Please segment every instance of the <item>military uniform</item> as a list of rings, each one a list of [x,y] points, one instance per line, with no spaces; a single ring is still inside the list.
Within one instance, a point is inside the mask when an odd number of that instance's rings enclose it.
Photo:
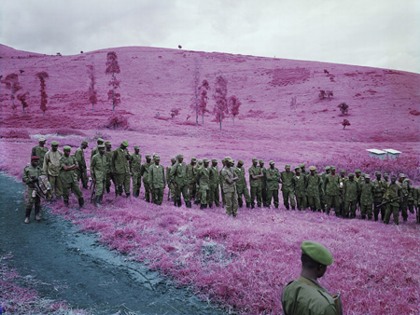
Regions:
[[[196,164],[197,159],[193,157],[191,160],[191,163],[187,165],[186,172],[186,182],[188,186],[188,192],[190,199],[190,200],[194,199],[196,204],[198,204],[199,200],[197,190],[197,184],[196,179],[198,171],[198,167]]]
[[[112,168],[115,173],[114,174],[116,185],[116,195],[122,195],[123,189],[127,197],[130,196],[130,169],[129,164],[130,156],[127,149],[129,142],[123,141],[122,145],[113,152],[112,159]]]
[[[344,209],[343,216],[346,217],[355,218],[356,216],[356,207],[359,194],[359,185],[354,179],[354,174],[349,174],[349,180],[347,180],[344,184],[343,192],[344,196]]]
[[[332,207],[334,207],[334,210],[338,216],[339,212],[339,202],[340,184],[340,180],[338,175],[331,173],[325,177],[324,189],[326,198],[326,213],[329,214]]]
[[[243,201],[242,196],[244,196],[247,208],[248,207],[250,207],[251,201],[250,203],[251,199],[248,190],[245,174],[245,170],[243,167],[243,163],[239,163],[243,161],[239,161],[237,167],[233,168],[235,175],[238,179],[236,183],[237,194],[238,198],[238,206],[241,208],[243,205]]]
[[[104,154],[106,157],[108,164],[107,172],[105,180],[105,188],[107,193],[111,192],[110,191],[111,185],[111,181],[114,185],[115,188],[116,186],[116,185],[114,177],[114,172],[112,168],[112,154],[113,156],[112,146],[110,141],[106,141],[105,144],[106,150]]]
[[[179,207],[181,206],[181,193],[187,208],[188,207],[191,207],[189,196],[188,185],[186,178],[186,174],[187,166],[185,162],[181,162],[177,159],[176,163],[172,166],[171,173],[175,187],[175,199],[174,204]]]
[[[380,177],[378,177],[372,182],[374,189],[374,193],[373,191],[374,197],[374,218],[376,222],[378,220],[379,212],[381,213],[381,219],[383,222],[385,215],[385,211],[386,207],[383,205],[381,205],[383,201],[383,198],[387,185]]]
[[[104,152],[104,154],[97,153],[92,157],[91,166],[91,172],[92,178],[95,182],[95,188],[96,202],[97,206],[101,201],[104,193],[107,175],[109,173],[109,169],[110,165],[107,157]]]
[[[255,165],[254,164],[248,169],[251,194],[251,207],[254,208],[255,204],[255,198],[257,201],[257,206],[261,208],[262,198],[262,187],[263,185],[262,181],[263,173],[260,167],[261,166]],[[253,164],[255,160],[257,159],[253,159]]]
[[[149,178],[148,174],[150,166],[152,165],[152,163],[150,155],[146,155],[146,163],[143,163],[141,166],[141,170],[140,174],[143,179],[143,184],[145,191],[145,199],[148,203],[149,202],[153,201],[151,185],[150,186]]]
[[[321,194],[324,195],[323,188],[323,184],[322,179],[319,175],[315,173],[316,169],[314,166],[311,166],[310,169],[311,170],[310,174],[306,176],[306,190],[308,206],[312,209],[310,210],[314,211],[321,210],[321,206],[320,197]]]
[[[35,205],[35,216],[38,222],[40,219],[41,201],[40,197],[36,192],[35,188],[35,184],[38,179],[40,175],[45,175],[44,171],[37,165],[36,166],[32,165],[32,160],[39,160],[39,157],[35,155],[31,157],[31,164],[24,167],[22,179],[27,186],[28,190],[27,191],[26,202],[25,223],[29,223],[29,220],[32,209]]]
[[[77,148],[74,154],[74,156],[77,162],[78,167],[80,167],[76,170],[77,178],[77,179],[81,181],[83,188],[87,189],[88,182],[87,167],[84,154],[84,150],[82,147],[78,147],[80,148]]]
[[[303,210],[307,208],[307,204],[306,187],[306,174],[300,172],[300,167],[296,167],[295,169],[295,173],[293,179],[293,184],[295,188],[295,193],[297,208],[299,210]]]
[[[48,148],[47,148],[43,146],[39,145],[32,148],[31,156],[38,156],[41,164],[42,166],[44,159],[45,155],[48,151]]]
[[[220,194],[219,190],[220,180],[219,170],[217,165],[217,161],[218,160],[214,159],[212,161],[212,165],[210,166],[209,183],[209,190],[210,188],[209,197],[209,206],[212,207],[213,202],[217,208],[220,206]]]
[[[135,197],[139,197],[141,185],[141,158],[142,158],[141,154],[140,154],[135,153],[130,156],[130,167],[132,179],[133,191],[133,196]]]
[[[75,166],[78,166],[78,162],[74,156],[68,156],[67,157],[65,153],[60,160],[60,177],[63,187],[63,198],[64,202],[68,207],[69,203],[69,198],[70,190],[77,196],[80,208],[84,203],[84,199],[78,183],[76,169],[65,169],[67,168],[71,168]],[[65,152],[70,151],[70,147],[65,147]]]
[[[164,190],[166,183],[164,167],[162,165],[158,165],[158,161],[157,163],[150,165],[149,169],[148,170],[149,181],[151,188],[153,191],[153,202],[158,205],[161,205],[163,200]],[[161,159],[156,156],[155,157],[155,161],[159,160]]]
[[[259,160],[259,165],[263,176],[261,179],[261,194],[263,206],[266,207],[268,206],[268,196],[267,177],[267,170],[264,166],[264,162],[263,160]]]
[[[206,159],[204,159],[204,166],[199,169],[197,175],[197,179],[199,190],[201,206],[201,210],[202,209],[206,208],[209,203],[210,183],[210,170],[208,166],[209,161]]]
[[[401,214],[403,218],[403,221],[407,221],[408,216],[408,212],[407,212],[409,200],[410,192],[411,189],[409,184],[409,180],[404,177],[403,178],[402,182],[398,182],[401,188],[401,192],[402,196],[400,204],[400,208]]]
[[[234,174],[233,168],[228,165],[225,165],[222,170],[221,173],[223,192],[225,196],[225,203],[226,213],[235,217],[237,216],[238,204],[237,194],[236,189],[236,183],[235,185],[236,178]],[[233,160],[229,158],[225,158],[226,163],[233,163]]]
[[[267,188],[267,206],[271,205],[272,200],[274,200],[274,204],[275,208],[279,208],[279,187],[280,173],[278,169],[274,167],[274,162],[270,160],[270,167],[266,170]]]
[[[290,165],[286,165],[286,170],[280,173],[280,180],[282,184],[281,191],[282,189],[283,201],[284,205],[288,210],[290,209],[289,205],[289,201],[292,208],[294,210],[296,206],[294,191],[295,190],[293,181],[294,173],[290,171]]]
[[[171,166],[167,166],[166,169],[166,180],[168,187],[169,190],[168,195],[168,201],[170,200],[174,201],[175,191],[174,182],[173,184],[172,178],[170,174],[171,169],[174,164],[175,164],[176,160],[177,159],[173,158],[171,160]]]
[[[393,215],[394,223],[398,225],[399,223],[400,200],[402,196],[401,188],[397,183],[393,182],[391,182],[387,188],[384,195],[384,200],[388,202],[386,209],[385,218],[384,222],[388,225],[390,218],[392,212]]]
[[[374,197],[374,187],[370,180],[366,179],[370,177],[366,177],[365,176],[366,181],[361,184],[360,187],[360,193],[361,213],[362,219],[365,219],[367,214],[368,219],[372,219],[372,209]]]
[[[59,177],[60,169],[60,160],[63,154],[62,152],[57,149],[56,151],[50,150],[45,154],[43,165],[43,171],[48,175],[48,179],[51,185],[52,191],[51,193],[55,195],[56,198],[60,198],[62,195],[62,185],[61,181]],[[56,143],[55,141],[51,144]],[[48,198],[51,199],[51,196]]]

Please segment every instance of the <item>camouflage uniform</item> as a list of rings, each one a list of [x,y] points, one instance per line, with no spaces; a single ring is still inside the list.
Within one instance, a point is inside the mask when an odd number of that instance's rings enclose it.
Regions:
[[[298,210],[303,210],[307,208],[307,200],[305,184],[306,186],[306,174],[302,173],[300,167],[296,167],[295,170],[295,174],[293,178],[293,184],[295,188],[295,192],[297,207]]]
[[[374,187],[374,218],[376,222],[378,220],[379,212],[380,211],[381,215],[381,219],[383,222],[385,215],[385,211],[386,207],[384,205],[380,206],[383,202],[383,198],[387,185],[382,179],[381,181],[381,174],[377,172],[376,175],[376,179],[372,183]]]
[[[274,204],[275,208],[279,208],[279,189],[280,173],[278,169],[274,167],[275,165],[274,161],[269,161],[270,167],[266,170],[267,188],[267,201],[266,205],[270,207],[272,199],[274,200]]]
[[[201,206],[200,208],[202,209],[206,208],[209,203],[210,183],[210,170],[208,166],[209,164],[209,160],[204,158],[203,163],[204,161],[204,166],[199,169],[197,174],[196,176],[199,188],[199,192],[200,196]]]
[[[220,195],[219,191],[220,179],[219,170],[217,164],[217,160],[213,158],[212,162],[212,166],[210,167],[209,182],[209,187],[210,191],[209,196],[209,206],[212,207],[212,204],[215,203],[215,206],[218,207],[220,206]]]
[[[44,145],[45,141],[45,138],[41,138],[40,140],[39,138],[39,145],[32,148],[31,156],[38,156],[40,165],[43,165],[44,158],[46,153],[48,152],[48,147],[47,149]]]
[[[153,191],[153,202],[158,205],[161,205],[163,200],[164,190],[166,183],[165,176],[164,167],[158,164],[160,160],[159,156],[154,156],[155,164],[150,165],[149,169],[148,170],[149,182]]]
[[[282,184],[281,190],[282,190],[283,200],[284,206],[289,210],[289,201],[290,199],[290,204],[293,210],[295,210],[296,205],[295,200],[294,190],[295,190],[293,181],[294,173],[290,171],[290,165],[286,165],[285,167],[285,171],[281,172],[280,176],[280,180]]]
[[[27,189],[26,204],[25,223],[29,223],[29,219],[33,206],[35,206],[35,215],[37,220],[40,220],[40,216],[41,204],[40,196],[36,193],[35,189],[35,185],[40,175],[46,175],[43,171],[38,165],[39,157],[34,155],[31,159],[31,164],[27,165],[24,169],[22,178],[23,182],[27,185],[28,191]],[[38,162],[32,162],[36,160]]]
[[[173,158],[171,160],[171,166],[167,166],[166,169],[166,180],[168,187],[169,191],[168,192],[168,201],[170,200],[174,201],[175,191],[174,183],[172,182],[172,178],[170,175],[171,167],[175,164],[176,160],[177,159]]]
[[[356,206],[359,194],[359,185],[354,179],[354,174],[349,174],[349,180],[347,180],[344,184],[343,195],[344,193],[344,207],[343,216],[346,217],[355,218],[356,216]]]
[[[339,189],[340,181],[338,175],[336,175],[334,171],[335,170],[332,166],[331,169],[331,173],[325,177],[324,189],[326,198],[326,213],[329,214],[332,207],[334,207],[334,211],[336,212],[336,215],[339,215]]]
[[[233,160],[229,158],[225,158],[227,165],[223,167],[221,173],[223,192],[225,196],[225,201],[226,213],[235,217],[237,216],[238,204],[235,182],[237,178],[235,177],[233,169],[231,165],[233,165]]]
[[[110,192],[111,184],[111,180],[114,184],[114,187],[116,187],[116,185],[114,177],[114,172],[112,168],[112,156],[113,154],[111,142],[107,141],[105,143],[106,150],[105,153],[104,153],[107,159],[108,163],[108,169],[105,180],[105,184],[106,192],[108,193]]]
[[[261,192],[262,202],[264,207],[267,207],[268,205],[268,197],[267,178],[267,170],[264,166],[264,162],[263,160],[259,160],[259,165],[261,169],[263,176],[261,179],[261,187],[262,185]]]
[[[63,198],[65,205],[69,206],[69,196],[70,190],[77,196],[80,208],[84,203],[84,199],[78,183],[76,169],[72,169],[75,167],[78,167],[78,163],[75,157],[69,155],[70,151],[70,147],[64,147],[64,154],[60,160],[60,178],[62,183],[63,189]],[[66,151],[68,153],[66,156]]]
[[[238,198],[238,205],[241,209],[243,205],[243,201],[242,196],[244,196],[246,204],[246,207],[249,208],[250,206],[250,201],[251,199],[248,190],[245,174],[245,169],[243,168],[243,164],[244,164],[242,160],[239,160],[236,167],[233,168],[235,175],[238,179],[236,183],[237,194]]]
[[[323,186],[322,192],[320,189],[320,199],[322,210],[324,210],[325,212],[327,202],[324,188]],[[323,172],[320,176],[322,180],[323,185],[324,184],[326,180],[326,175],[327,177],[330,173],[330,166],[326,166],[325,168],[325,172]]]
[[[372,219],[372,209],[374,198],[374,187],[372,183],[370,182],[370,178],[367,174],[365,177],[365,182],[363,182],[360,186],[360,191],[361,213],[362,219],[365,219],[367,214],[369,220]]]
[[[87,189],[88,187],[88,182],[87,167],[84,152],[85,144],[87,148],[87,142],[83,141],[81,147],[77,148],[74,154],[74,156],[77,162],[79,168],[76,171],[78,181],[80,180],[82,184],[83,188]]]
[[[114,173],[116,184],[116,195],[122,195],[123,189],[127,197],[131,196],[130,195],[130,169],[129,164],[130,156],[127,149],[129,143],[124,140],[120,147],[114,150],[112,157],[112,168],[115,173]]]
[[[133,191],[133,196],[135,197],[139,197],[141,185],[141,161],[142,155],[136,152],[130,156],[130,167],[132,179]]]
[[[407,221],[408,215],[408,211],[407,213],[409,199],[410,191],[410,187],[408,179],[406,179],[404,175],[401,180],[397,183],[400,185],[401,189],[402,199],[401,197],[400,208],[401,213],[404,222]]]
[[[345,170],[341,170],[340,172],[339,183],[339,211],[340,215],[343,215],[344,211],[344,205],[345,201],[344,200],[344,183],[349,179],[345,176],[346,172]]]
[[[103,151],[102,155],[100,151],[92,157],[91,164],[91,175],[93,180],[95,184],[95,192],[96,198],[95,202],[97,207],[101,202],[103,197],[106,181],[107,175],[109,172],[110,165],[107,157]],[[100,149],[105,149],[104,145],[100,145]]]
[[[63,154],[62,152],[57,149],[56,151],[50,149],[45,155],[43,165],[43,171],[48,175],[48,179],[51,185],[52,190],[50,194],[54,194],[56,198],[61,198],[62,194],[62,185],[61,181],[59,177],[60,167],[60,160]],[[51,199],[52,195],[47,198]],[[52,142],[52,144],[54,143],[56,142]]]
[[[257,164],[257,159],[253,158],[253,165],[248,169],[251,194],[251,208],[254,208],[255,204],[255,199],[257,199],[257,203],[258,207],[261,207],[262,199],[262,179],[264,175],[261,169]]]
[[[384,223],[388,224],[389,223],[391,212],[393,215],[394,222],[397,226],[399,223],[399,217],[400,201],[402,196],[401,187],[395,182],[396,178],[392,176],[391,181],[391,182],[387,188],[384,195],[384,201],[388,202],[386,209],[385,218]]]
[[[191,160],[191,163],[187,165],[186,172],[186,184],[187,182],[189,196],[191,200],[194,199],[196,204],[200,203],[199,202],[199,197],[198,199],[196,176],[197,178],[198,167],[196,164],[197,160],[194,156]]]
[[[308,206],[311,208],[312,211],[321,211],[320,194],[324,195],[323,194],[323,184],[321,176],[315,173],[316,169],[313,165],[310,168],[310,174],[307,175],[305,179],[306,179],[306,186],[305,184],[306,190]]]
[[[187,165],[183,161],[183,156],[178,154],[177,160],[171,170],[171,176],[175,185],[175,199],[174,204],[179,207],[182,205],[181,200],[181,193],[184,200],[186,207],[191,208],[191,203],[189,197],[188,184],[186,179],[186,175]]]
[[[148,174],[150,166],[152,165],[151,157],[150,155],[146,155],[146,163],[143,163],[141,166],[140,176],[143,178],[143,184],[145,191],[145,199],[148,203],[149,202],[153,201],[153,196]]]

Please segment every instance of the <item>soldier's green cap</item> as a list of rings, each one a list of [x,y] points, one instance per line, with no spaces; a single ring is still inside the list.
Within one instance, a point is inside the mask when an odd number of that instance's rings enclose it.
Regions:
[[[107,140],[106,142],[105,140],[105,145],[109,145],[107,144],[111,145],[111,141]]]
[[[38,141],[41,142],[46,142],[46,138],[44,137],[40,137]]]
[[[98,145],[100,143],[104,143],[104,140],[102,138],[98,138],[97,141]]]
[[[239,164],[243,165],[244,163],[244,161],[242,160],[238,160],[238,164]]]
[[[140,147],[136,145],[135,147],[134,145],[134,149],[138,149],[139,151]]]
[[[63,151],[70,151],[71,149],[71,147],[69,146],[64,146],[63,149]]]
[[[399,176],[401,178],[406,178],[407,177],[404,173],[400,173]]]
[[[301,167],[299,166],[297,166],[293,169],[296,170],[301,170]]]
[[[286,164],[285,167],[285,169],[289,168],[290,170],[291,166],[290,164]]]
[[[129,145],[127,140],[125,140],[120,144],[123,146],[128,147]]]
[[[224,160],[229,162],[233,163],[233,159],[230,157],[228,156],[224,158]]]
[[[205,158],[203,160],[204,163],[208,163],[211,161],[209,159]]]
[[[361,173],[361,170],[360,169],[356,169],[355,172],[356,173]]]
[[[396,179],[397,177],[394,173],[392,176],[391,174],[391,179]]]
[[[328,266],[332,264],[333,262],[333,257],[331,253],[326,247],[321,244],[317,242],[311,241],[303,241],[301,245],[301,248],[302,252],[311,258],[315,261],[323,265]]]
[[[354,177],[355,176],[354,173],[349,173],[348,176],[350,177]]]
[[[381,175],[381,172],[380,171],[376,171],[375,174],[376,175]]]
[[[156,154],[155,154],[153,158],[155,159],[153,160],[160,160],[160,156]]]
[[[275,165],[275,162],[272,160],[270,160],[269,163],[269,165]]]
[[[152,157],[150,156],[152,155],[149,154],[145,155],[145,157],[146,159],[150,159]]]
[[[259,161],[258,160],[257,158],[252,158],[252,162],[254,163]]]
[[[56,141],[52,141],[51,144],[51,146],[57,146],[60,144]]]
[[[191,162],[196,162],[197,160],[197,158],[196,157],[192,157],[191,160]]]
[[[200,164],[200,166],[203,162],[202,158],[201,160],[200,158],[197,162],[197,164]]]
[[[176,162],[176,158],[171,158],[171,162]]]
[[[345,174],[346,172],[347,171],[343,169],[339,171],[341,172],[339,173]]]
[[[219,161],[216,159],[212,159],[212,163],[217,163]]]
[[[298,166],[301,168],[305,168],[305,164],[303,163],[302,163]]]
[[[259,163],[263,164],[264,162],[264,161],[260,159],[259,162]]]
[[[389,176],[389,174],[387,173],[382,174],[385,176]]]
[[[178,154],[176,157],[177,159],[182,158],[183,158],[183,155],[182,154]]]
[[[326,170],[330,170],[331,167],[330,166],[326,166],[325,169]]]
[[[370,175],[368,174],[367,174],[363,177],[366,179],[370,179]]]
[[[88,142],[85,140],[84,140],[80,143],[83,144],[88,145]]]
[[[101,148],[105,148],[105,145],[103,144],[99,144],[97,147],[98,149]]]
[[[309,170],[315,171],[316,169],[316,167],[315,166],[311,166],[310,165]]]
[[[331,170],[336,170],[335,166],[331,166],[330,169]]]

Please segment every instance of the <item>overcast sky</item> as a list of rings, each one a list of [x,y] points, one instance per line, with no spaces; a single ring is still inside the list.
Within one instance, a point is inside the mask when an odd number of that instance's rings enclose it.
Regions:
[[[239,54],[362,65],[403,70],[420,73],[420,0],[0,0],[0,43],[22,50],[51,54],[74,54],[105,48],[127,46],[145,46],[175,48],[179,45],[188,50],[226,52]]]

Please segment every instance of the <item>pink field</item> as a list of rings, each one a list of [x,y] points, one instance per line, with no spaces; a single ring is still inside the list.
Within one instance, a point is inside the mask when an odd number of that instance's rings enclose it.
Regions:
[[[107,96],[109,76],[105,76],[106,50],[72,56],[48,56],[16,51],[8,47],[0,46],[0,67],[3,78],[10,73],[18,73],[22,91],[29,91],[27,112],[23,114],[20,108],[13,112],[9,90],[1,88],[0,169],[19,178],[39,135],[76,147],[87,138],[92,148],[97,137],[102,136],[117,146],[124,138],[129,141],[131,151],[134,144],[140,145],[142,154],[158,152],[165,167],[174,155],[183,152],[188,162],[191,157],[221,158],[227,155],[244,160],[248,169],[252,157],[276,161],[279,170],[287,163],[297,164],[303,162],[321,167],[333,164],[348,171],[358,168],[371,174],[377,169],[393,173],[405,172],[418,184],[420,180],[419,162],[420,150],[420,74],[353,66],[225,54],[136,47],[114,49],[119,60],[122,101],[114,114]],[[90,205],[80,212],[66,210],[59,205],[53,211],[68,218],[84,230],[98,233],[104,243],[173,277],[181,284],[192,286],[202,296],[244,314],[273,314],[281,312],[280,297],[282,286],[299,275],[300,257],[299,245],[303,239],[310,239],[321,242],[331,249],[335,262],[321,281],[331,292],[342,292],[345,314],[420,314],[420,229],[411,214],[408,222],[397,226],[359,220],[344,220],[318,213],[268,209],[240,210],[237,220],[227,217],[221,208],[207,210],[176,208],[166,201],[161,208],[136,199],[114,199],[114,194],[106,195],[104,209],[96,210]],[[235,121],[225,118],[222,132],[210,113],[205,114],[204,125],[195,126],[195,114],[190,108],[194,101],[194,77],[208,80],[212,89],[217,75],[222,75],[228,80],[228,95],[236,95],[242,103],[239,116]],[[92,112],[88,99],[89,82],[86,65],[95,65],[99,101]],[[404,152],[397,161],[380,161],[368,157],[366,150],[391,148]],[[40,71],[49,72],[46,88],[49,99],[45,116],[40,109],[39,82],[34,75]],[[128,118],[128,130],[106,129],[107,121],[113,114]],[[340,124],[343,119],[336,105],[345,101],[350,107],[347,118],[352,124],[344,130]],[[318,100],[319,89],[334,91],[332,100]],[[172,108],[180,108],[180,115],[171,120],[170,113]],[[209,109],[213,109],[214,101],[210,96]]]

